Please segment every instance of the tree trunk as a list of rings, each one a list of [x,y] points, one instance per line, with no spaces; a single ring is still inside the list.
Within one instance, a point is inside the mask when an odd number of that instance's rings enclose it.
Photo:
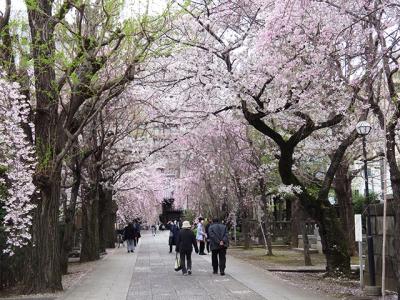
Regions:
[[[352,256],[356,255],[357,251],[355,240],[354,231],[354,214],[352,202],[352,192],[351,187],[352,179],[349,173],[349,165],[348,161],[344,160],[340,165],[335,175],[334,183],[333,185],[338,203],[340,215],[341,222],[344,232],[346,236],[349,248],[349,255]]]
[[[35,131],[36,154],[38,161],[34,177],[34,181],[39,190],[37,206],[34,212],[32,232],[32,249],[30,258],[27,264],[27,276],[25,281],[27,292],[37,293],[44,292],[53,292],[62,289],[61,278],[58,218],[60,191],[61,168],[57,163],[56,157],[61,151],[63,144],[63,135],[58,122],[58,94],[55,87],[55,72],[53,60],[55,45],[53,35],[54,27],[51,21],[52,11],[52,2],[45,0],[38,0],[28,8],[28,15],[31,34],[31,51],[34,63],[35,86],[36,100]]]
[[[115,248],[115,210],[114,203],[112,197],[112,190],[100,188],[100,200],[99,204],[100,210],[99,216],[100,215],[99,225],[100,235],[100,251],[105,253],[106,248]]]
[[[337,217],[335,209],[332,207],[328,207],[321,205],[320,209],[321,213],[319,217],[315,218],[318,223],[322,246],[323,253],[325,254],[327,262],[326,268],[329,275],[336,275],[342,273],[346,275],[350,275],[350,256],[349,254],[346,236],[344,235],[342,227]]]
[[[328,275],[336,275],[339,273],[349,275],[350,273],[350,256],[348,252],[347,241],[340,223],[334,208],[327,199],[316,198],[310,195],[292,172],[293,160],[293,148],[281,148],[281,156],[279,162],[279,170],[282,181],[285,185],[292,185],[301,187],[302,192],[296,193],[302,207],[308,214],[312,218],[318,223],[323,252],[326,257],[327,263],[326,268]]]
[[[250,230],[249,221],[247,215],[242,219],[242,233],[244,245],[244,249],[250,249],[251,242],[250,235]]]
[[[305,266],[312,266],[312,263],[310,253],[310,245],[306,228],[305,218],[303,218],[302,223],[301,221],[303,243],[303,247],[304,259]]]
[[[300,224],[300,218],[301,211],[299,205],[299,201],[297,198],[293,198],[291,202],[291,248],[298,248],[298,239]]]
[[[270,217],[269,212],[269,207],[266,193],[266,189],[265,185],[264,178],[260,178],[259,180],[259,184],[261,195],[262,212],[263,212],[262,218],[262,222],[261,226],[263,226],[263,235],[265,236],[267,247],[268,255],[271,256],[273,255],[272,248],[272,242],[269,218]]]
[[[99,227],[99,196],[98,181],[92,181],[88,184],[83,184],[82,211],[82,244],[81,248],[80,261],[84,262],[96,260],[100,258],[100,254]]]
[[[52,180],[46,183],[46,188],[41,189],[40,199],[37,202],[37,207],[34,211],[32,233],[32,242],[33,244],[27,265],[27,272],[25,280],[25,293],[54,292],[62,289],[60,261],[58,212],[60,185],[60,181],[56,178],[52,178]]]
[[[65,214],[65,218],[64,233],[62,238],[61,253],[61,268],[62,274],[67,274],[68,268],[68,257],[73,247],[73,239],[75,227],[75,219],[76,205],[79,191],[81,182],[81,172],[80,163],[78,162],[78,158],[75,158],[74,166],[72,167],[73,175],[73,184],[71,190],[71,194],[69,204],[66,209]]]
[[[395,214],[395,228],[394,232],[399,233],[400,231],[400,170],[397,163],[396,154],[396,129],[398,120],[394,120],[388,124],[386,130],[386,147],[387,157],[390,174],[390,180],[393,193],[393,202]],[[400,235],[395,233],[394,238],[394,247],[397,251],[397,255],[393,255],[393,269],[395,273],[398,285],[397,288],[398,294],[400,299]]]
[[[397,281],[397,287],[398,299],[400,299],[400,239],[399,234],[395,234],[394,237],[394,249],[397,251],[391,257],[393,269],[394,270]],[[396,202],[392,204],[394,206],[393,210],[395,213],[395,225],[394,232],[400,233],[400,202]]]

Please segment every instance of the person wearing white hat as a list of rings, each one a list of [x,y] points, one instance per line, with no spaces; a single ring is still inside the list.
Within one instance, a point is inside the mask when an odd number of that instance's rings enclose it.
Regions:
[[[176,252],[180,252],[180,261],[183,275],[192,274],[192,266],[191,255],[194,247],[197,254],[199,251],[197,244],[195,235],[191,229],[191,225],[189,221],[184,221],[182,225],[182,229],[179,231],[177,239],[176,248]]]

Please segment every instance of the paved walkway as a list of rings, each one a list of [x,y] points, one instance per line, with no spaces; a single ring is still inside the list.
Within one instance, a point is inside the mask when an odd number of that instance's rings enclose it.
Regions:
[[[216,299],[221,300],[225,299],[278,300],[330,300],[334,299],[297,288],[276,277],[271,273],[245,263],[232,257],[228,257],[227,262],[226,276],[214,275],[211,270],[210,255],[204,256],[192,255],[193,265],[193,276],[182,276],[182,273],[173,271],[175,254],[168,254],[168,233],[164,232],[154,237],[149,234],[143,234],[139,247],[134,253],[126,253],[126,248],[118,249],[105,259],[83,280],[64,295],[61,299],[68,300],[102,300],[151,300],[170,300],[189,299],[198,300]]]

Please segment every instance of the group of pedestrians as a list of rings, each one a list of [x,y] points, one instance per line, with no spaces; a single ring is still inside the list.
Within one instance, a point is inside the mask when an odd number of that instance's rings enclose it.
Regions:
[[[175,222],[170,228],[170,237],[169,241],[170,247],[170,252],[172,252],[172,245],[175,241],[176,248],[176,252],[179,253],[180,262],[183,275],[192,275],[192,263],[191,256],[194,247],[195,252],[201,255],[207,255],[204,252],[205,248],[205,244],[207,241],[207,251],[211,250],[212,256],[212,262],[213,274],[218,274],[218,269],[221,276],[225,275],[226,261],[226,252],[229,245],[229,241],[227,229],[225,225],[220,223],[218,218],[213,219],[204,229],[204,219],[199,217],[199,222],[197,226],[197,231],[196,236],[192,230],[192,227],[189,221],[184,221],[180,230],[177,224]]]

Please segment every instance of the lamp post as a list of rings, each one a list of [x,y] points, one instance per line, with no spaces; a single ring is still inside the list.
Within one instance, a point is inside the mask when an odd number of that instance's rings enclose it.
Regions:
[[[364,165],[365,189],[365,195],[367,202],[367,237],[368,259],[368,264],[370,279],[370,286],[376,286],[375,266],[374,259],[374,254],[372,232],[371,226],[370,209],[370,199],[369,194],[368,175],[367,164],[366,141],[366,137],[370,132],[372,128],[370,124],[365,121],[360,121],[356,126],[357,133],[362,136],[363,151]]]
[[[228,191],[226,187],[224,186],[223,185],[222,190],[224,194],[223,202],[221,206],[221,212],[222,214],[221,219],[226,220],[227,218],[228,211],[227,202],[227,193]]]

